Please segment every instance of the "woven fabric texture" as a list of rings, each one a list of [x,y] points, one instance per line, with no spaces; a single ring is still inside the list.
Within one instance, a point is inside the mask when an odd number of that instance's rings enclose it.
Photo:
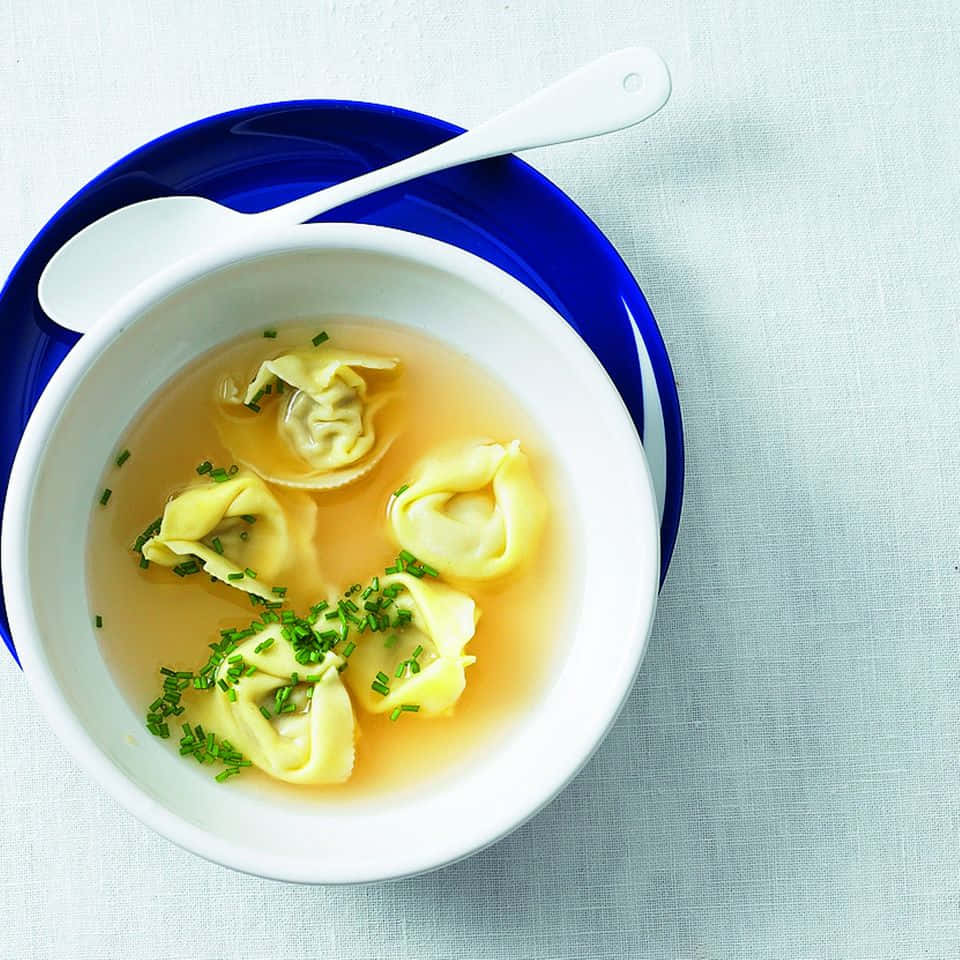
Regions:
[[[0,958],[219,960],[254,958],[578,960],[953,958],[960,956],[960,656],[958,264],[960,260],[960,7],[952,0],[647,0],[460,0],[176,0],[0,0],[0,269],[6,270],[60,202],[113,159],[165,130],[210,113],[254,102],[313,96],[389,101],[470,125],[596,55],[641,40],[656,44],[671,64],[676,89],[668,109],[646,124],[611,138],[538,151],[529,158],[585,208],[623,254],[652,303],[675,364],[687,432],[687,486],[680,540],[641,677],[616,727],[584,772],[554,803],[516,833],[478,856],[423,878],[360,888],[302,888],[261,881],[205,863],[150,833],[79,772],[53,736],[13,662],[0,661]]]

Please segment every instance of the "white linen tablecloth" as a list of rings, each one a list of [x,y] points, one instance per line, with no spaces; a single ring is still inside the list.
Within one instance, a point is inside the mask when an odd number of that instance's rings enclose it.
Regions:
[[[676,88],[668,110],[639,128],[604,140],[539,151],[530,159],[582,204],[624,255],[652,303],[675,364],[686,425],[687,487],[680,541],[641,678],[613,733],[582,775],[544,812],[507,839],[472,859],[419,879],[359,888],[300,888],[252,879],[208,864],[152,835],[75,768],[46,725],[13,662],[0,657],[0,958],[211,960],[215,958],[579,958],[960,958],[960,656],[958,229],[960,225],[960,9],[954,0],[647,0],[459,0],[261,0],[89,0],[0,0],[0,269],[9,268],[36,230],[69,194],[119,155],[172,127],[216,111],[259,101],[316,96],[383,100],[471,124],[601,52],[639,41],[653,41],[670,61]]]

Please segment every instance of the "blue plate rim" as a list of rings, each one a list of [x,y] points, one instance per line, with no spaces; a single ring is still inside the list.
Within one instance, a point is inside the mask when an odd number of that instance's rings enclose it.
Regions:
[[[685,475],[685,449],[682,416],[674,373],[659,326],[641,288],[620,253],[599,227],[573,199],[542,173],[512,153],[504,159],[543,186],[553,199],[566,207],[594,239],[603,245],[620,282],[637,295],[637,304],[626,304],[632,323],[637,324],[637,305],[647,322],[639,332],[651,361],[664,420],[667,458],[665,499],[661,521],[661,588],[665,580],[676,544],[682,510]],[[296,109],[357,110],[394,116],[429,125],[452,136],[465,132],[465,128],[431,115],[391,105],[359,100],[312,98],[257,103],[211,114],[169,130],[141,144],[120,157],[84,184],[56,209],[24,249],[8,273],[0,290],[0,302],[7,293],[17,273],[62,217],[90,191],[103,184],[121,167],[177,137],[204,127],[266,111]],[[19,660],[12,638],[0,631],[3,641],[19,666]]]

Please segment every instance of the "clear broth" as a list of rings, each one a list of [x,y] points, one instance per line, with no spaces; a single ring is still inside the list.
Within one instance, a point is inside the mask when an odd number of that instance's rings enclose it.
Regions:
[[[326,329],[338,347],[399,357],[403,370],[397,382],[400,397],[381,412],[376,429],[397,429],[400,435],[374,471],[341,489],[310,494],[317,504],[317,540],[324,580],[344,589],[355,582],[366,582],[392,561],[398,549],[388,535],[385,508],[391,493],[409,479],[414,463],[438,445],[469,438],[519,439],[551,507],[535,562],[495,582],[463,585],[483,613],[467,650],[478,659],[467,671],[467,688],[450,718],[424,718],[405,713],[397,722],[357,710],[358,738],[354,774],[345,784],[319,787],[289,786],[251,769],[228,783],[256,783],[298,798],[355,800],[405,789],[457,767],[505,732],[548,682],[551,665],[565,654],[573,551],[563,506],[567,501],[562,477],[533,420],[495,377],[450,347],[414,331],[372,321],[323,318],[306,327],[282,328],[276,340],[248,336],[208,353],[189,366],[147,403],[116,447],[132,451],[122,468],[110,466],[104,482],[114,491],[107,507],[94,506],[88,546],[88,582],[91,610],[104,618],[99,634],[102,653],[122,692],[140,715],[161,688],[160,666],[196,670],[222,627],[245,626],[258,615],[245,594],[202,574],[182,579],[156,564],[141,570],[130,545],[172,495],[197,478],[195,467],[205,459],[221,466],[232,462],[216,431],[216,387],[227,373],[252,373],[263,359],[308,342],[318,329]],[[324,592],[292,571],[284,576],[288,605],[302,612]],[[190,719],[191,697],[215,694],[186,692],[184,721]],[[284,487],[271,487],[282,503]],[[174,746],[179,722],[170,724]]]

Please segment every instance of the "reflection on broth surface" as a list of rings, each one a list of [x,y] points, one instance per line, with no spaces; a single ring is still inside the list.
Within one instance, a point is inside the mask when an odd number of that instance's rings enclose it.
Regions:
[[[131,452],[104,477],[113,496],[93,510],[87,559],[91,611],[102,618],[101,648],[119,686],[140,714],[166,690],[179,715],[163,716],[175,750],[184,722],[223,739],[252,762],[237,779],[302,798],[353,799],[409,787],[466,761],[503,734],[544,687],[566,652],[574,551],[562,479],[534,423],[499,381],[453,349],[413,331],[364,319],[325,319],[242,338],[198,359],[146,405],[116,448]],[[222,657],[197,681],[214,645],[231,629],[241,630]],[[208,768],[211,776],[236,765],[228,747]],[[435,478],[449,468],[450,451],[461,451],[445,488]],[[192,676],[164,678],[160,667]]]

